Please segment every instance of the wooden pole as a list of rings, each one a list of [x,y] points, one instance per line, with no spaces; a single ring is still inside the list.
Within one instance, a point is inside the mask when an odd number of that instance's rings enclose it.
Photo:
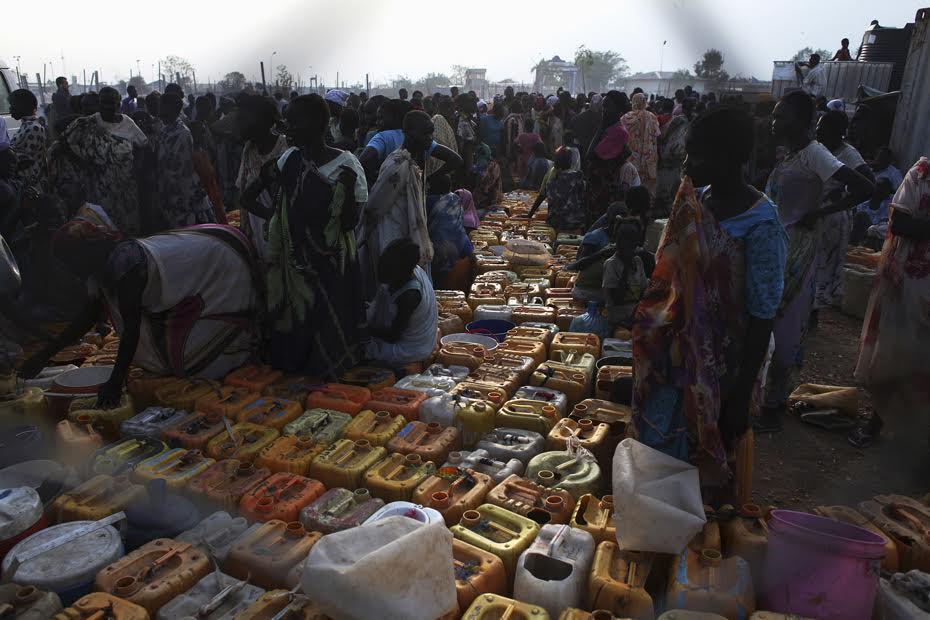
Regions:
[[[260,61],[261,77],[263,90],[263,94],[267,96],[267,89],[265,71],[264,65],[263,61]]]

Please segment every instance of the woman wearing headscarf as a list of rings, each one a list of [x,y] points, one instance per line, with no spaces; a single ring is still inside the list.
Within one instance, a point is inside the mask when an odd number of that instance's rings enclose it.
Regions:
[[[329,109],[322,98],[314,94],[296,97],[287,107],[288,137],[293,145],[276,161],[266,163],[258,180],[249,185],[242,197],[242,206],[269,220],[267,289],[269,318],[271,322],[271,363],[277,368],[290,372],[303,372],[332,379],[358,363],[364,322],[364,304],[354,230],[359,217],[360,206],[368,197],[364,171],[353,154],[325,145],[325,135],[329,126]],[[265,188],[276,188],[276,206],[271,212],[257,200]]]
[[[453,151],[457,154],[459,153],[455,132],[446,118],[454,115],[453,103],[451,98],[445,97],[439,101],[438,112],[432,116],[432,120],[434,127],[434,131],[433,138],[436,143]],[[426,176],[430,177],[436,173],[445,165],[445,161],[432,156],[427,159],[425,170]]]
[[[591,144],[587,152],[588,165],[585,171],[587,186],[587,224],[592,224],[605,213],[608,206],[615,202],[622,202],[627,189],[641,184],[636,167],[629,162],[628,134],[620,120],[627,103],[625,96],[617,91],[610,91],[605,95],[602,107],[602,117],[601,128]]]
[[[685,174],[660,244],[648,287],[636,310],[633,331],[633,414],[640,441],[667,454],[699,466],[702,487],[724,487],[729,478],[728,453],[748,428],[751,413],[758,410],[761,398],[761,370],[769,344],[774,319],[781,299],[787,240],[774,203],[744,181],[743,168],[753,148],[753,121],[745,112],[721,106],[693,120],[686,143]],[[707,502],[724,501],[708,497]]]
[[[772,432],[781,430],[781,419],[804,357],[803,346],[813,305],[815,276],[818,262],[818,221],[833,213],[849,209],[867,198],[874,189],[869,180],[837,159],[826,147],[812,139],[811,130],[815,112],[812,99],[802,91],[793,91],[782,98],[773,111],[772,135],[788,147],[788,153],[776,166],[770,175],[766,187],[766,193],[778,207],[779,215],[789,235],[789,248],[785,272],[784,295],[774,325],[775,349],[765,385],[765,406],[762,417],[756,424],[757,430]],[[843,188],[824,206],[823,201],[824,184],[832,178]]]
[[[457,290],[468,291],[471,283],[473,246],[465,230],[462,200],[459,194],[451,191],[450,178],[446,175],[439,175],[431,179],[426,205],[429,233],[434,253],[431,265],[431,276],[436,288],[444,290]]]
[[[572,153],[570,148],[562,146],[556,152],[554,164],[545,177],[539,189],[539,193],[527,217],[531,219],[543,201],[547,201],[548,207],[547,223],[561,233],[575,233],[584,231],[586,220],[584,201],[585,182],[583,172],[572,169]]]
[[[685,137],[690,123],[694,116],[693,111],[694,105],[692,99],[685,99],[682,105],[682,115],[672,116],[663,129],[658,141],[659,159],[657,171],[655,205],[656,212],[663,214],[667,213],[677,192],[681,177],[681,168],[685,155]]]
[[[651,112],[646,109],[648,99],[644,93],[636,93],[632,98],[633,109],[622,116],[621,120],[629,135],[629,146],[632,153],[630,160],[636,167],[642,182],[648,187],[654,187],[657,175],[657,139],[661,133],[657,117]]]
[[[52,343],[23,366],[22,375],[32,376],[42,369],[49,357],[91,329],[106,308],[121,340],[111,377],[99,390],[98,407],[107,408],[117,406],[131,364],[159,376],[221,378],[250,359],[258,348],[258,330],[255,319],[260,303],[260,279],[257,258],[249,241],[235,228],[218,225],[195,226],[138,239],[123,238],[103,211],[86,211],[54,233],[52,244],[55,255],[74,274],[88,279],[93,299],[79,317]]]

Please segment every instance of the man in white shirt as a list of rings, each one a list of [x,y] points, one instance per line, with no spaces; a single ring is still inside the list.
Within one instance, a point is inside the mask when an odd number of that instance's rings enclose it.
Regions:
[[[816,99],[824,95],[826,87],[826,80],[825,69],[818,54],[812,54],[807,63],[799,62],[795,65],[796,71],[802,80],[802,89]],[[806,74],[801,71],[804,66],[808,67]]]

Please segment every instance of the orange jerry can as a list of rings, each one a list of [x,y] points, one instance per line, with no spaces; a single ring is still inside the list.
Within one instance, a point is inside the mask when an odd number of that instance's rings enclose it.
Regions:
[[[251,423],[273,428],[279,431],[286,425],[303,415],[303,407],[298,402],[275,397],[261,397],[243,408],[238,415],[237,421]]]
[[[235,512],[242,497],[263,480],[270,476],[271,472],[265,468],[257,468],[250,462],[245,462],[234,459],[227,459],[216,463],[191,481],[188,487],[189,495],[215,505],[226,511]]]
[[[501,366],[491,365],[486,363],[481,366],[470,374],[467,380],[471,383],[488,386],[500,390],[504,393],[505,400],[513,397],[513,394],[522,386],[524,382],[519,372],[513,371]]]
[[[595,495],[587,494],[580,497],[574,511],[570,524],[574,528],[584,530],[591,534],[596,543],[616,541],[616,529],[614,523],[614,504],[612,495],[606,495],[599,499]]]
[[[631,426],[632,412],[629,406],[598,399],[586,399],[575,405],[567,417],[577,421],[589,419],[596,423],[603,423],[608,425],[610,429],[609,434],[610,439],[608,444],[615,447],[617,443],[628,436]]]
[[[249,365],[238,369],[228,374],[223,382],[227,385],[246,388],[251,391],[260,394],[268,387],[283,377],[284,373],[276,370],[266,365]]]
[[[455,427],[442,427],[436,422],[427,423],[415,421],[407,424],[400,432],[387,442],[386,447],[388,451],[405,455],[415,454],[420,456],[423,461],[432,461],[437,467],[446,461],[450,452],[460,450],[462,445],[460,430]]]
[[[224,417],[219,414],[210,414],[199,412],[185,417],[176,424],[166,429],[163,433],[163,439],[172,446],[205,451],[210,440],[225,430]]]
[[[905,572],[915,569],[930,573],[930,538],[926,534],[930,527],[930,508],[911,498],[897,495],[879,495],[872,500],[859,503],[859,510],[877,526],[889,538],[894,542],[897,548],[900,571]]]
[[[384,447],[374,446],[366,440],[355,440],[341,439],[330,445],[311,463],[309,476],[320,481],[328,488],[335,488],[340,487],[354,490],[363,486],[362,479],[365,471],[383,459],[388,454]]]
[[[271,444],[263,448],[255,462],[256,466],[266,468],[272,472],[286,472],[304,476],[308,475],[310,464],[325,448],[326,444],[304,436],[292,435],[280,436]]]
[[[496,485],[491,477],[473,470],[454,467],[443,467],[423,481],[416,489],[412,497],[413,502],[436,510],[442,514],[448,527],[458,523],[466,510],[472,510],[484,503],[487,493]]]
[[[59,461],[65,465],[78,466],[85,462],[93,453],[104,445],[104,440],[94,427],[90,416],[81,414],[73,421],[65,419],[56,424],[56,435]]]
[[[57,496],[48,509],[49,516],[56,523],[85,520],[96,521],[123,510],[131,504],[146,497],[146,492],[143,486],[131,483],[127,475],[113,477],[109,475],[97,475],[71,490]]]
[[[280,618],[286,618],[290,620],[332,620],[323,613],[318,606],[304,595],[281,589],[267,592],[243,611],[236,616],[234,620],[274,620]]]
[[[885,541],[885,557],[882,562],[882,568],[893,573],[899,572],[899,560],[897,547],[892,539],[873,523],[868,520],[863,514],[850,507],[844,506],[818,506],[813,512],[819,515],[866,529],[882,537]]]
[[[367,470],[364,475],[364,486],[369,489],[372,495],[387,502],[400,501],[410,501],[417,486],[436,471],[436,464],[424,460],[418,454],[389,454],[386,458]]]
[[[554,335],[551,331],[546,329],[521,325],[514,328],[507,332],[505,339],[506,341],[519,340],[527,340],[533,342],[542,342],[547,348],[551,345]]]
[[[538,369],[531,375],[530,382],[532,386],[543,386],[561,392],[566,396],[569,408],[588,397],[590,390],[589,378],[581,368],[554,362],[547,362],[540,365]]]
[[[480,345],[463,342],[450,342],[441,347],[438,355],[437,362],[445,366],[463,366],[472,371],[476,369],[485,362],[486,349]]]
[[[566,490],[556,488],[551,489],[531,481],[516,474],[512,474],[488,492],[486,502],[526,517],[541,525],[550,524],[568,524],[575,506],[575,500]]]
[[[345,426],[342,437],[349,440],[367,440],[372,446],[383,446],[407,425],[406,419],[401,415],[393,415],[386,411],[380,411],[364,410],[357,415]]]
[[[459,317],[465,325],[472,322],[474,317],[474,311],[464,298],[439,302],[438,303],[440,310],[443,314],[451,314]]]
[[[284,586],[290,572],[305,560],[314,545],[323,536],[317,532],[307,532],[299,522],[286,522],[274,519],[251,527],[232,545],[223,568],[227,574],[241,580],[251,579],[251,583],[259,587],[270,589]]]
[[[427,393],[390,387],[374,392],[369,401],[365,403],[364,408],[376,411],[386,411],[394,415],[401,415],[408,421],[418,420],[419,406],[427,399]]]
[[[568,298],[572,298],[573,292],[573,287],[553,286],[543,291],[544,296],[547,300],[551,298],[563,299]],[[568,272],[559,272],[563,274]]]
[[[722,540],[722,548],[726,556],[738,556],[744,559],[748,563],[753,576],[753,580],[756,591],[761,591],[766,557],[768,530],[764,512],[759,506],[752,504],[746,504],[737,509],[730,505],[723,505],[717,512]]]
[[[532,372],[536,369],[537,365],[534,359],[528,356],[516,355],[510,353],[495,351],[486,356],[484,366],[488,366],[507,370],[518,374],[520,378],[521,386],[527,383]]]
[[[438,303],[443,303],[451,301],[466,301],[466,293],[459,290],[445,290],[441,289],[435,291],[435,296]]]
[[[574,438],[580,446],[588,450],[598,459],[598,463],[604,471],[610,471],[612,459],[617,444],[610,441],[610,427],[604,423],[596,423],[587,417],[577,421],[570,418],[564,418],[557,421],[547,437],[547,450],[554,451],[567,450],[569,439]]]
[[[156,406],[158,402],[156,398],[155,393],[158,389],[176,380],[175,377],[166,377],[155,375],[140,368],[136,367],[132,367],[129,372],[126,384],[127,390],[130,395],[137,410],[142,411],[152,406]]]
[[[605,400],[610,398],[611,389],[614,382],[621,377],[632,377],[632,367],[628,366],[623,366],[605,365],[598,369],[595,381],[595,398]]]
[[[245,406],[259,399],[261,395],[246,388],[226,385],[221,387],[216,390],[197,399],[195,406],[196,411],[210,413],[216,413],[230,418],[235,419]]]
[[[440,312],[439,317],[439,327],[441,335],[443,336],[451,334],[464,332],[465,328],[465,324],[459,316],[451,313]]]
[[[596,358],[600,356],[601,344],[600,338],[596,334],[588,333],[560,332],[554,336],[550,350],[551,359],[562,359],[556,355],[560,352],[572,352],[582,354],[590,354]]]
[[[559,419],[558,411],[555,406],[548,404],[544,401],[525,399],[517,399],[506,402],[497,413],[495,423],[496,427],[503,428],[516,428],[537,432],[547,437],[550,431]]]
[[[555,620],[541,607],[531,604],[518,601],[495,594],[484,594],[477,597],[461,617],[461,620]]]
[[[535,323],[554,323],[556,319],[556,310],[550,306],[534,304],[529,305],[519,305],[514,307],[513,310],[511,321],[518,326],[528,322]]]
[[[298,521],[301,509],[317,499],[326,489],[319,481],[295,474],[280,472],[274,474],[255,485],[243,495],[239,505],[241,515],[252,521],[264,521],[279,520],[287,522]]]
[[[202,550],[189,544],[163,538],[151,541],[101,570],[96,577],[94,589],[112,594],[144,608],[154,616],[160,608],[174,598],[192,587],[213,569],[210,559]]]
[[[467,609],[479,595],[488,594],[503,595],[507,593],[507,579],[503,564],[500,558],[493,554],[461,540],[453,539],[453,564],[456,581],[456,591],[458,604],[460,609]]]
[[[92,592],[75,601],[73,605],[64,609],[51,617],[51,620],[102,620],[106,619],[123,620],[149,620],[154,617],[143,607],[106,592]]]
[[[465,380],[455,385],[449,392],[453,397],[458,397],[458,401],[484,401],[496,410],[507,400],[506,392],[496,386],[478,383],[474,383],[469,380]]]
[[[225,459],[237,459],[245,461],[254,461],[263,448],[271,444],[279,435],[277,430],[249,423],[238,423],[230,427],[234,436],[230,436],[229,430],[219,433],[207,443],[207,455],[218,460]]]
[[[215,460],[207,457],[198,450],[188,450],[181,448],[174,448],[161,453],[137,464],[132,474],[137,482],[144,484],[155,479],[164,479],[169,489],[177,492],[183,490],[191,480],[214,464]]]
[[[375,391],[385,387],[393,386],[397,380],[395,374],[390,370],[383,368],[360,366],[345,372],[340,378],[340,383],[366,388],[371,391]]]
[[[503,287],[502,283],[498,282],[474,281],[470,288],[469,296],[483,296],[502,295]]]
[[[504,564],[508,579],[508,586],[513,583],[518,558],[532,543],[539,531],[539,525],[531,520],[494,505],[484,504],[475,509],[465,512],[459,524],[450,527],[454,537],[479,547],[498,556]]]
[[[309,393],[306,404],[308,409],[330,409],[347,413],[353,416],[357,415],[363,408],[364,403],[371,399],[371,392],[367,388],[331,383],[312,389]]]
[[[586,603],[588,609],[606,610],[621,618],[632,618],[651,620],[655,619],[655,608],[651,595],[645,590],[645,585],[653,566],[654,558],[653,554],[620,550],[615,541],[607,541],[597,544],[588,583]]]
[[[538,341],[534,342],[526,340],[511,340],[501,343],[495,351],[505,352],[510,354],[524,356],[532,358],[538,365],[547,361],[547,349],[544,343]]]
[[[183,410],[191,412],[195,410],[195,402],[202,397],[216,392],[220,387],[219,382],[201,379],[177,379],[155,390],[155,398],[159,406]]]
[[[263,395],[293,400],[302,403],[304,403],[311,390],[321,386],[322,382],[318,379],[307,376],[284,376],[263,390]]]

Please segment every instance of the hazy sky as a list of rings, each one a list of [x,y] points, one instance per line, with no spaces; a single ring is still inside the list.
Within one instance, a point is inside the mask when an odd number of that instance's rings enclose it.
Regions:
[[[15,67],[18,55],[22,69],[34,76],[47,62],[49,78],[62,73],[62,54],[68,76],[99,68],[104,82],[127,77],[139,67],[146,79],[153,79],[152,63],[169,54],[185,57],[194,65],[198,81],[216,80],[232,69],[257,77],[259,60],[283,64],[304,79],[316,73],[326,85],[335,85],[337,70],[342,81],[363,83],[367,71],[374,85],[401,74],[416,78],[430,72],[449,73],[453,64],[487,68],[490,80],[532,81],[531,68],[539,58],[557,55],[570,59],[578,45],[621,52],[633,71],[691,68],[706,48],[713,46],[725,52],[725,70],[770,80],[773,59],[786,59],[806,45],[836,50],[842,37],[849,37],[853,53],[872,18],[891,26],[904,26],[928,0],[780,0],[772,3],[753,0],[630,0],[453,2],[445,0],[166,0],[154,3],[112,5],[112,10],[71,0],[47,0],[36,7],[54,19],[34,20],[14,18],[6,24],[0,46],[0,57]]]

